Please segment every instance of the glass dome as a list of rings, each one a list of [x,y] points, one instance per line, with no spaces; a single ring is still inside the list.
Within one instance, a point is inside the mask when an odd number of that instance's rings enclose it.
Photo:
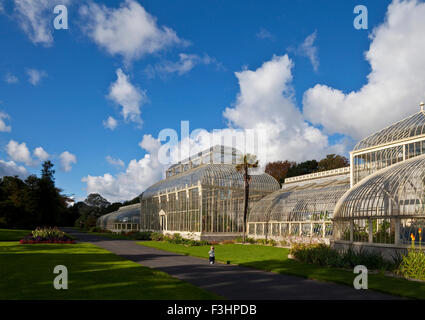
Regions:
[[[120,207],[119,210],[109,213],[98,218],[97,222],[97,226],[103,229],[114,230],[128,230],[139,229],[140,219],[140,204],[134,204],[128,206]]]
[[[425,201],[425,155],[420,155],[410,159],[394,164],[378,171],[362,180],[342,196],[335,208],[334,220],[336,231],[336,239],[365,242],[391,243],[408,242],[410,233],[416,233],[418,228],[424,223],[425,213],[424,207]]]
[[[148,188],[143,193],[142,198],[144,199],[152,197],[152,196],[193,186],[202,185],[226,187],[233,188],[243,188],[244,186],[243,173],[236,171],[236,170],[234,165],[224,164],[205,164],[182,173],[172,176],[160,181]],[[273,191],[279,189],[279,183],[271,176],[267,174],[251,174],[250,190],[267,191]]]
[[[349,188],[350,184],[348,175],[343,175],[306,181],[302,183],[296,183],[284,185],[282,189],[267,196],[255,204],[250,212],[248,219],[248,231],[251,236],[286,236],[293,235],[326,237],[331,235],[331,219],[335,205],[340,198]]]
[[[243,174],[235,169],[235,165],[227,164],[204,164],[189,170],[166,178],[150,187],[143,193],[141,203],[141,230],[160,230],[166,232],[187,234],[197,233],[197,236],[220,233],[233,234],[235,238],[243,230],[244,184]],[[271,175],[264,174],[251,174],[249,198],[251,205],[270,193],[279,189],[280,185]]]
[[[353,151],[357,151],[360,150],[401,140],[408,138],[425,134],[425,114],[422,110],[379,131],[363,139],[354,147]]]

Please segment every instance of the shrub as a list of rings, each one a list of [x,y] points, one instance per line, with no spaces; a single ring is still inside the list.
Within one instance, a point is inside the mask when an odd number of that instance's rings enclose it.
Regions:
[[[235,242],[235,240],[224,240],[223,239],[222,244],[234,244]]]
[[[413,249],[409,249],[407,255],[403,255],[402,260],[397,270],[397,274],[398,274],[406,278],[421,280],[425,280],[425,252],[418,250]]]
[[[154,233],[151,234],[151,240],[156,241],[162,241],[164,240],[164,236],[163,234],[154,232]]]
[[[395,259],[391,262],[384,259],[382,254],[363,250],[356,252],[350,248],[347,250],[337,250],[332,248],[328,245],[322,244],[295,244],[290,250],[290,252],[295,258],[304,263],[343,268],[352,268],[358,265],[365,265],[368,269],[381,270],[394,270],[397,266],[397,259]]]
[[[20,240],[20,244],[26,244],[47,243],[75,243],[75,241],[63,232],[56,228],[37,228],[33,230],[31,234]]]
[[[99,227],[91,227],[89,230],[89,232],[95,232],[100,233],[105,231]]]

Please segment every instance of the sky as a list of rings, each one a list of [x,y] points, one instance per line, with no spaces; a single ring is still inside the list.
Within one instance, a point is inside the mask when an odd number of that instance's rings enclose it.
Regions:
[[[164,171],[171,163],[215,144],[214,133],[220,130],[220,135],[248,137],[254,131],[259,139],[256,147],[236,144],[244,152],[255,152],[263,166],[269,161],[284,160],[301,161],[320,158],[331,152],[346,155],[360,139],[419,110],[419,102],[425,99],[425,19],[424,1],[344,1],[332,0],[266,1],[205,1],[125,0],[121,1],[53,0],[0,0],[0,176],[39,174],[42,161],[49,159],[55,164],[57,186],[78,201],[95,191],[111,201],[130,200],[164,177]],[[359,3],[368,10],[360,29],[355,27],[355,19],[365,12],[353,10]],[[189,121],[189,137],[181,129],[182,121]]]

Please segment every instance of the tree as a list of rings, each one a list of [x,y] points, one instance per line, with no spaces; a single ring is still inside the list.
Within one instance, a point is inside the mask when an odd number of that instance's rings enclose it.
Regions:
[[[73,217],[68,209],[68,203],[70,199],[66,196],[61,194],[62,190],[55,187],[53,164],[49,161],[42,163],[41,177],[39,178],[35,175],[30,175],[23,181],[16,176],[12,177],[6,176],[0,179],[0,225],[10,228],[33,228],[37,226],[49,226],[70,224]]]
[[[349,165],[349,161],[346,157],[338,155],[332,154],[328,154],[325,158],[319,161],[318,166],[318,171],[322,171],[336,169],[348,166]]]
[[[49,160],[43,162],[42,166],[41,175],[41,179],[44,179],[53,183],[54,185],[54,178],[55,170],[53,170],[53,168],[54,164]]]
[[[103,209],[111,205],[111,203],[109,202],[99,194],[97,193],[92,193],[88,195],[88,197],[83,201],[89,206],[96,207],[102,209]]]
[[[309,161],[302,162],[293,166],[292,165],[289,169],[286,177],[293,177],[306,174],[312,173],[317,171],[318,166],[318,162],[315,160],[307,160]]]
[[[296,165],[296,163],[294,162],[290,162],[287,160],[283,161],[277,161],[268,163],[265,168],[265,172],[270,175],[274,177],[280,184],[283,184],[284,180],[288,173],[288,170],[292,167]]]
[[[249,184],[251,180],[251,176],[249,174],[249,168],[257,168],[259,163],[255,155],[245,154],[242,158],[240,163],[236,165],[236,170],[243,173],[244,183],[244,203],[243,226],[243,244],[246,240],[246,220],[248,211],[249,191]]]

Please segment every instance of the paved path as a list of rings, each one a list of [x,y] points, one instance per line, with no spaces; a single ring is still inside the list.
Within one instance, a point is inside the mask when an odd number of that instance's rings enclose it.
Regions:
[[[71,229],[64,229],[64,231],[76,237],[83,242],[89,242],[112,252],[127,259],[148,267],[157,269],[165,272],[176,278],[189,282],[198,287],[208,290],[228,299],[238,299],[242,300],[253,299],[279,300],[284,299],[397,299],[399,298],[368,290],[356,290],[352,287],[306,279],[299,277],[272,273],[239,266],[221,264],[209,265],[207,260],[164,251],[139,245],[133,241],[121,240],[112,240]]]

